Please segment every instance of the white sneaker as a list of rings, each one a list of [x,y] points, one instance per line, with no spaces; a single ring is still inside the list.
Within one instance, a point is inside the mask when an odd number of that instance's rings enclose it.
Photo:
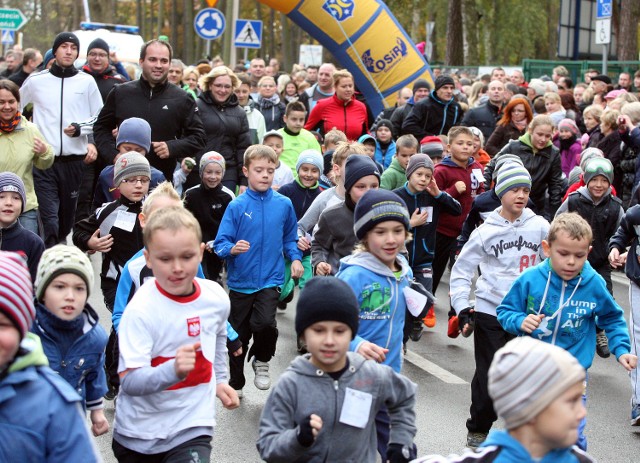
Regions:
[[[254,384],[258,389],[263,390],[269,390],[271,383],[269,373],[269,363],[256,360],[252,361],[252,367],[255,373]]]
[[[236,392],[239,399],[242,399],[243,397],[243,389],[238,389],[240,390],[235,390],[235,392]]]

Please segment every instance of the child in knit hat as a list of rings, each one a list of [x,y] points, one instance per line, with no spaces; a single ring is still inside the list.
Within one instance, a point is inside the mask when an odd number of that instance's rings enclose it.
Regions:
[[[32,283],[24,258],[17,253],[0,251],[0,338],[2,345],[0,352],[0,389],[3,435],[7,437],[0,440],[0,454],[16,461],[52,461],[69,462],[73,461],[94,462],[101,461],[95,450],[80,408],[81,398],[67,382],[49,368],[39,338],[29,331],[35,318]]]
[[[624,214],[621,200],[613,194],[612,188],[614,169],[610,160],[602,157],[592,157],[586,161],[582,178],[585,184],[569,195],[557,211],[556,216],[565,212],[576,212],[588,222],[594,232],[594,240],[588,256],[588,261],[596,272],[604,278],[608,292],[613,296],[613,287],[611,275],[611,267],[608,260],[608,251],[609,241],[616,232]],[[597,327],[596,332],[596,351],[600,357],[608,358],[610,354],[606,334],[601,328]]]
[[[580,163],[580,154],[582,151],[582,146],[580,140],[580,132],[575,122],[571,119],[565,118],[560,121],[558,125],[558,132],[554,140],[554,145],[560,149],[562,171],[567,178],[572,169]]]
[[[57,245],[45,251],[40,262],[35,283],[35,299],[36,319],[31,331],[40,337],[44,351],[51,367],[73,387],[83,398],[85,408],[89,410],[93,434],[97,436],[108,432],[109,425],[104,413],[103,396],[107,391],[107,383],[105,375],[105,349],[108,338],[106,332],[99,323],[98,315],[88,303],[88,298],[94,282],[94,275],[92,265],[87,256],[74,246]]]
[[[297,220],[301,219],[315,200],[320,195],[319,179],[322,172],[324,159],[318,150],[309,149],[301,152],[296,162],[296,179],[280,188],[278,192],[291,200],[295,211]],[[302,263],[304,270],[302,277],[295,283],[291,278],[290,271],[291,262],[285,259],[285,282],[283,286],[278,307],[284,310],[288,302],[292,300],[294,295],[294,287],[296,283],[300,289],[304,288],[305,283],[313,276],[313,271],[311,266],[310,235],[303,234],[298,231],[298,247],[303,253]]]
[[[500,167],[494,192],[502,204],[487,216],[479,227],[474,229],[459,255],[451,271],[450,282],[451,304],[458,317],[461,334],[466,338],[474,332],[475,373],[472,382],[470,417],[467,421],[467,447],[476,448],[483,442],[497,417],[487,390],[487,379],[488,369],[495,352],[514,337],[502,329],[496,317],[496,309],[512,283],[521,273],[544,258],[541,245],[549,230],[549,223],[542,217],[535,214],[527,207],[531,184],[531,177],[521,163],[507,162]],[[480,275],[475,283],[475,307],[470,301],[472,284],[478,267]]]
[[[426,154],[419,153],[412,156],[409,161],[406,171],[406,182],[404,186],[393,191],[405,202],[411,216],[410,223],[413,240],[407,244],[410,265],[415,279],[423,285],[427,291],[432,292],[432,273],[433,251],[435,247],[436,231],[439,216],[441,211],[446,211],[453,215],[459,215],[461,211],[460,203],[447,193],[440,190],[437,185],[433,176],[434,166],[432,159]],[[426,326],[430,328],[435,326],[436,320],[434,308],[432,304],[423,315],[416,317],[407,312],[406,316],[408,321],[405,325],[405,338],[411,336],[412,341],[418,341],[422,334],[422,317]]]
[[[568,184],[569,186],[564,196],[563,201],[567,199],[568,195],[572,193],[582,186],[585,186],[583,175],[587,161],[595,157],[604,157],[603,151],[598,148],[586,148],[581,152],[579,165],[573,168],[568,177]],[[612,184],[613,192],[616,195],[615,189]]]
[[[1,172],[0,177],[0,250],[20,252],[26,255],[28,265],[32,280],[35,280],[38,263],[45,248],[44,242],[39,236],[23,227],[18,219],[25,207],[26,201],[25,185],[19,176],[11,172]]]
[[[391,433],[389,447],[382,461],[407,462],[416,455],[412,443],[416,432],[415,421],[415,384],[389,368],[349,351],[349,346],[358,331],[358,302],[348,284],[336,278],[314,277],[301,292],[298,300],[295,325],[297,335],[307,343],[309,353],[294,360],[280,378],[267,400],[262,412],[257,446],[262,458],[267,461],[345,461],[376,462],[376,431],[374,418],[379,410],[386,408],[394,423]],[[363,409],[356,401],[367,404]],[[295,399],[304,396],[306,400]]]
[[[390,366],[399,374],[402,363],[405,317],[407,307],[406,294],[413,279],[413,274],[406,259],[400,254],[405,248],[405,243],[410,237],[410,217],[405,204],[395,193],[385,190],[373,189],[366,192],[360,199],[355,207],[353,229],[359,244],[354,252],[340,261],[340,267],[336,277],[346,281],[355,293],[360,310],[360,324],[357,335],[351,343],[351,350],[359,353],[367,359],[373,360]],[[376,426],[378,430],[378,448],[380,455],[384,460],[389,439],[389,416],[381,411],[376,419]]]
[[[357,203],[367,190],[379,188],[380,174],[373,160],[367,155],[354,154],[348,157],[345,164],[344,175],[345,202],[336,205],[324,210],[320,216],[317,229],[314,234],[311,246],[311,261],[316,275],[333,275],[337,272],[340,259],[350,254],[357,243],[357,239],[353,231],[354,218],[353,213]]]
[[[139,118],[134,117],[123,120],[119,127],[116,142],[116,149],[119,151],[114,160],[114,163],[104,168],[99,175],[98,181],[94,195],[92,208],[94,210],[109,202],[116,200],[120,197],[120,192],[114,182],[114,168],[116,160],[123,154],[129,152],[136,152],[144,156],[149,152],[151,144],[151,129],[149,124],[146,120]],[[152,191],[156,186],[165,181],[164,173],[154,167],[150,167],[150,178],[149,191]]]
[[[371,135],[367,134],[363,134],[358,138],[358,142],[363,146],[366,154],[375,162],[376,166],[381,174],[383,173],[385,169],[382,163],[376,160],[375,155],[376,154],[377,142],[375,138]]]
[[[277,158],[276,170],[275,170],[271,188],[276,191],[282,186],[294,180],[293,174],[290,167],[281,161],[280,157],[284,150],[284,138],[281,132],[277,130],[269,130],[264,136],[262,140],[262,144],[271,148],[276,152]]]
[[[200,225],[202,232],[202,237],[206,251],[203,256],[202,265],[206,278],[221,283],[221,274],[223,267],[223,262],[213,251],[213,242],[215,238],[225,211],[229,203],[235,198],[235,194],[221,183],[225,170],[225,161],[222,155],[214,151],[210,151],[202,155],[199,165],[199,171],[202,183],[187,190],[184,196],[184,207],[193,213]]]
[[[396,155],[397,145],[394,139],[393,126],[390,120],[382,119],[377,124],[375,130],[375,147],[374,160],[383,166],[383,170],[386,170],[391,164]]]
[[[390,190],[394,190],[403,186],[406,182],[406,170],[412,156],[418,152],[418,142],[414,136],[410,134],[406,134],[399,137],[396,143],[396,151],[389,167],[383,172],[381,177],[380,188]]]
[[[98,252],[103,253],[101,275],[101,288],[107,309],[113,313],[116,292],[121,273],[126,263],[142,246],[142,230],[138,216],[142,209],[142,202],[148,193],[151,174],[149,162],[143,155],[136,152],[129,152],[119,156],[114,165],[114,185],[120,190],[120,197],[98,209],[87,218],[76,223],[73,235],[73,243],[84,252]],[[115,366],[119,360],[113,354],[113,349],[107,349],[106,365],[110,374],[109,379],[112,389],[117,381],[117,372]],[[110,345],[116,342],[116,333],[112,328],[110,336]]]
[[[467,461],[490,461],[494,463],[587,463],[596,461],[575,445],[578,434],[578,425],[586,415],[586,409],[582,401],[582,393],[586,375],[584,369],[574,357],[559,347],[528,337],[519,337],[510,341],[496,353],[489,369],[488,389],[498,416],[504,420],[506,430],[494,430],[475,453],[468,452],[460,457],[452,456],[447,458],[431,455],[417,459],[416,463],[441,463]]]
[[[444,143],[439,136],[429,135],[420,140],[420,152],[427,155],[433,160],[434,166],[438,164],[442,161],[444,154],[446,148]]]
[[[516,336],[528,335],[563,348],[573,355],[586,370],[591,366],[596,348],[596,319],[608,337],[611,351],[625,370],[630,371],[636,368],[637,356],[630,354],[630,340],[623,310],[608,292],[604,279],[596,273],[587,260],[593,238],[593,233],[588,223],[576,213],[565,213],[557,216],[551,224],[547,239],[542,242],[543,251],[547,259],[522,273],[515,281],[497,309],[498,320],[505,330]],[[585,420],[580,425],[577,446],[586,450],[586,438],[584,434]],[[582,399],[586,402],[586,392]]]

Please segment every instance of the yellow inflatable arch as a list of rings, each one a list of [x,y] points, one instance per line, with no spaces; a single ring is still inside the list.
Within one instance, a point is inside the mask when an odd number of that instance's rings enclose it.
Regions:
[[[349,70],[354,76],[356,85],[365,97],[374,114],[379,113],[384,107],[395,104],[397,91],[419,78],[426,79],[433,84],[430,67],[413,42],[382,0],[258,0],[264,4],[286,14],[289,18],[318,41],[333,54],[343,67]]]

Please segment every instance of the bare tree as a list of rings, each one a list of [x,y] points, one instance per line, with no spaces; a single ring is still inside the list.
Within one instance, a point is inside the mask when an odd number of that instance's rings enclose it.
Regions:
[[[637,34],[640,12],[640,3],[636,0],[622,0],[621,5],[619,19],[619,26],[617,40],[617,56],[618,60],[623,61],[636,60],[638,56],[638,41]]]
[[[450,66],[455,65],[464,65],[463,34],[462,9],[462,0],[450,0],[448,9],[447,30],[447,42],[445,59],[445,63]]]

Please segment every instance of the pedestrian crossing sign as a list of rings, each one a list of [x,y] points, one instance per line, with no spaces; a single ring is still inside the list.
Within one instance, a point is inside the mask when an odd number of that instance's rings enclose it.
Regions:
[[[1,39],[1,43],[4,44],[13,44],[15,41],[15,32],[11,30],[2,30]]]
[[[261,48],[262,30],[263,23],[259,20],[255,20],[237,19],[235,24],[234,43],[234,47],[254,48],[258,49]]]

